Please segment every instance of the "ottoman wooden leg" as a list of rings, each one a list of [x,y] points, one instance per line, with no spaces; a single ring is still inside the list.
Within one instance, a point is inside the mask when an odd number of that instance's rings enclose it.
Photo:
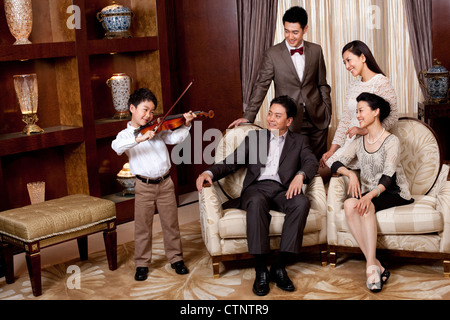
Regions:
[[[42,294],[41,271],[41,260],[40,251],[39,251],[31,253],[27,252],[26,255],[26,260],[28,268],[32,290],[34,296],[39,296]]]
[[[105,230],[103,234],[108,264],[110,270],[116,270],[117,268],[117,234],[115,229],[113,230]]]
[[[12,246],[7,243],[3,243],[1,244],[2,258],[2,263],[4,268],[6,281],[7,284],[11,284],[14,283],[14,267],[13,250]]]
[[[79,253],[80,255],[80,260],[83,261],[88,260],[88,237],[86,236],[82,237],[77,239]]]

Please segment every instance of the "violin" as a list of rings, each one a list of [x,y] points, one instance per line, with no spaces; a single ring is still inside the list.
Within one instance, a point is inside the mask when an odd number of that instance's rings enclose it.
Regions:
[[[173,130],[178,128],[185,123],[183,114],[179,114],[177,115],[167,116],[158,118],[142,126],[135,130],[134,134],[136,136],[140,133],[144,134],[148,131],[153,131],[157,133],[164,130]],[[201,116],[209,118],[214,118],[214,111],[210,110],[209,112],[199,111],[191,112],[197,116]]]

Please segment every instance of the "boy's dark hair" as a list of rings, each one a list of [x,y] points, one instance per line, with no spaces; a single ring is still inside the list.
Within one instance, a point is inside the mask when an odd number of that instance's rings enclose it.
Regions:
[[[283,26],[286,22],[293,23],[299,23],[302,29],[303,29],[307,26],[308,22],[308,15],[305,9],[301,7],[297,6],[293,6],[295,7],[292,7],[286,11],[283,17]]]
[[[129,99],[128,102],[128,107],[129,109],[132,103],[134,106],[138,106],[141,102],[147,101],[150,101],[154,103],[156,110],[157,104],[157,99],[156,97],[150,89],[144,87],[136,90],[131,94]]]
[[[287,118],[288,118],[292,117],[294,120],[297,114],[297,106],[294,100],[288,96],[286,94],[285,96],[281,96],[274,98],[271,102],[270,106],[271,106],[276,103],[282,105],[285,109],[287,114]]]
[[[366,63],[368,67],[371,71],[385,75],[377,63],[371,51],[367,45],[363,42],[358,40],[355,40],[345,45],[342,51],[342,56],[347,51],[349,51],[355,55],[359,57],[360,57],[363,53],[366,58]]]
[[[370,93],[366,92],[362,92],[357,98],[357,102],[363,101],[367,102],[371,109],[373,110],[380,109],[380,122],[384,122],[383,121],[390,113],[391,112],[390,103],[383,98],[377,95]]]

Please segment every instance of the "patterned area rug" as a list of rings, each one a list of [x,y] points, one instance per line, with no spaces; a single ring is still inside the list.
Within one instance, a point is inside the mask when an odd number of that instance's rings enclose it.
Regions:
[[[283,292],[272,283],[270,293],[264,297],[256,297],[251,290],[254,278],[254,273],[251,260],[227,263],[221,266],[221,277],[215,280],[212,275],[211,260],[201,238],[200,226],[197,221],[181,226],[185,262],[190,270],[189,275],[177,275],[165,258],[161,232],[155,235],[153,243],[154,251],[153,261],[147,281],[139,282],[134,280],[135,267],[133,260],[134,242],[123,244],[118,247],[118,270],[109,271],[104,251],[91,254],[88,261],[73,260],[46,268],[42,270],[43,295],[37,298],[32,295],[28,273],[17,275],[14,284],[6,284],[5,278],[0,278],[0,299],[11,300],[197,300],[388,300],[450,300],[450,279],[443,277],[442,262],[392,257],[385,260],[391,272],[391,277],[381,293],[373,294],[365,288],[365,261],[359,255],[340,255],[337,268],[322,267],[319,261],[319,254],[302,254],[296,262],[289,265],[287,270],[296,287],[293,293]]]

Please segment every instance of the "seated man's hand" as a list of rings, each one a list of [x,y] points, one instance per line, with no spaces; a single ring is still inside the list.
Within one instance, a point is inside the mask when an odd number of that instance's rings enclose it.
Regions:
[[[304,179],[303,175],[299,174],[294,177],[294,178],[291,182],[288,189],[286,193],[286,199],[291,199],[295,196],[301,194],[303,183],[303,179]]]
[[[248,123],[249,121],[249,120],[244,118],[240,118],[236,120],[229,125],[228,128],[233,128],[238,126],[242,123]]]
[[[212,185],[213,183],[211,177],[208,173],[204,172],[201,174],[200,174],[196,181],[196,186],[198,191],[201,192],[203,187],[204,182],[206,181],[210,183]]]

